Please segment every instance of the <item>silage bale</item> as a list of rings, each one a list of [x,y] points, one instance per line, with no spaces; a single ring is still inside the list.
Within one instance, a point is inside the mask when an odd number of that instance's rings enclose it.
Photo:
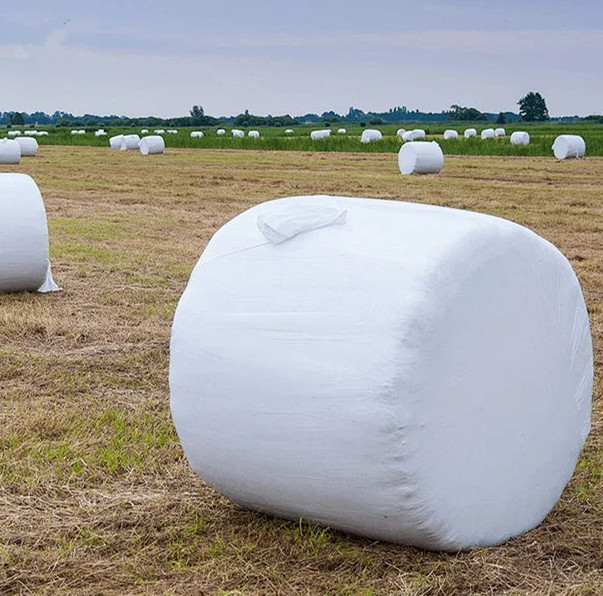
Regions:
[[[13,139],[0,139],[0,164],[19,164],[21,157],[21,147],[18,141]]]
[[[506,132],[504,128],[496,128],[495,130],[494,128],[494,133],[495,137],[501,137],[506,136]]]
[[[33,136],[37,135],[37,131],[35,130],[26,130],[25,132],[24,130],[24,135],[29,136]],[[17,136],[19,136],[18,134]]]
[[[22,134],[21,131],[15,130],[11,130],[13,131],[8,131],[8,136],[13,137],[19,136]]]
[[[444,157],[443,153],[438,143],[434,141],[430,142],[420,141],[403,144],[398,155],[398,163],[401,174],[424,174],[439,173],[443,167]]]
[[[79,133],[79,131],[77,130],[71,130],[70,133],[72,135],[78,135]]]
[[[123,134],[119,134],[114,136],[109,139],[109,142],[110,148],[115,149],[121,149],[121,147],[124,136]]]
[[[30,156],[35,156],[37,153],[39,145],[36,139],[32,137],[19,137],[15,140],[20,144],[21,157]]]
[[[139,149],[140,145],[140,139],[139,135],[135,134],[128,135],[124,135],[121,141],[120,150],[134,150]]]
[[[143,129],[139,132],[141,132],[141,134],[148,134],[149,132],[149,130],[147,129]]]
[[[49,132],[47,131],[39,131],[37,134],[37,136],[48,136],[49,134]]]
[[[426,131],[422,129],[414,129],[413,132],[415,133],[415,137],[416,139],[425,138],[426,136]]]
[[[77,134],[81,135],[86,134],[86,131],[83,129],[81,129],[77,131]]]
[[[200,138],[204,137],[204,133],[201,131],[193,131],[190,133],[190,137],[193,138]]]
[[[191,467],[206,481],[241,506],[293,520],[302,518],[376,539],[448,551],[499,544],[538,525],[555,504],[569,480],[589,429],[594,357],[587,311],[578,281],[568,261],[552,244],[520,225],[498,218],[468,211],[397,201],[319,196],[281,199],[254,206],[222,227],[210,241],[193,272],[175,313],[170,350],[171,415]]]
[[[495,134],[494,133],[494,129],[492,128],[488,128],[481,131],[481,139],[483,140],[487,139],[494,138]]]
[[[178,134],[178,130],[174,129],[168,129],[167,132],[169,134]]]
[[[250,130],[248,133],[248,137],[255,138],[259,138],[260,136],[260,135],[259,131],[255,130]]]
[[[343,128],[339,128],[337,131],[338,134],[342,134],[343,135],[347,134],[347,129]]]
[[[511,134],[510,139],[510,143],[514,145],[528,145],[530,142],[530,136],[528,132],[522,131],[516,131]]]
[[[226,134],[226,130],[222,128],[221,128],[217,130],[216,133],[218,136],[222,136]]]
[[[285,134],[289,135],[294,134],[294,130],[292,129],[286,129],[285,132]]]
[[[158,134],[165,134],[165,130],[163,129],[157,129],[153,131],[155,132],[153,133]]]
[[[103,136],[105,136],[107,134],[104,129],[100,129],[96,131],[94,133],[96,137]]]
[[[311,140],[317,140],[324,139],[330,137],[331,133],[331,129],[321,129],[323,130],[319,130],[311,131],[310,136]]]
[[[467,138],[472,138],[477,136],[477,130],[474,128],[469,128],[464,131],[464,137]]]
[[[158,135],[144,136],[140,141],[139,147],[142,155],[146,155],[163,154],[165,147],[165,142],[162,136]]]
[[[443,136],[444,140],[458,139],[458,133],[456,130],[448,129],[444,131]]]
[[[405,142],[411,142],[419,139],[421,134],[416,131],[418,130],[411,130],[409,131],[405,131],[402,135],[402,140]]]
[[[403,136],[406,131],[405,129],[401,128],[397,130],[396,135],[397,136],[401,138],[403,138]]]
[[[379,130],[373,129],[366,129],[362,132],[361,139],[360,139],[362,143],[368,143],[382,140],[382,134]]]
[[[231,133],[232,133],[233,138],[244,138],[245,134],[244,131],[237,129],[232,129]]]
[[[49,259],[48,244],[48,233],[46,215],[42,198],[38,188],[32,178],[24,174],[0,173],[0,292],[31,291],[46,292],[59,290],[52,277]]]
[[[578,135],[561,135],[556,138],[552,147],[554,154],[557,159],[577,158],[584,157],[586,146],[584,139]]]

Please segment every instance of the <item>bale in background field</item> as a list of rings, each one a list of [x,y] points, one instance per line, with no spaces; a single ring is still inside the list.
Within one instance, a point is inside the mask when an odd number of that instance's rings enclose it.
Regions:
[[[405,129],[401,128],[397,130],[396,135],[397,136],[401,138],[403,137],[403,135],[406,131]]]
[[[230,221],[212,237],[192,274],[176,310],[170,346],[170,383],[172,416],[189,463],[205,481],[242,506],[297,521],[301,518],[371,538],[448,551],[495,545],[537,526],[554,506],[571,477],[589,429],[593,373],[593,353],[587,310],[578,280],[566,258],[549,242],[514,222],[469,211],[396,201],[321,196],[286,198],[257,205]]]
[[[324,130],[319,130],[311,131],[310,136],[311,140],[317,140],[326,138],[330,137],[331,133],[331,129],[322,129]]]
[[[343,128],[339,128],[337,131],[337,135],[338,134],[344,135],[347,134],[347,129]]]
[[[285,132],[286,135],[289,135],[294,134],[294,130],[292,129],[286,129]]]
[[[244,131],[237,129],[232,129],[231,133],[232,133],[233,138],[244,138],[245,134]]]
[[[401,174],[424,174],[439,173],[443,167],[444,159],[443,153],[438,143],[434,141],[430,142],[420,141],[403,144],[398,155],[398,163]]]
[[[42,198],[38,188],[32,178],[24,174],[5,173],[0,175],[0,292],[32,291],[45,292],[60,290],[53,280],[50,267],[48,248],[48,233],[46,215]]]
[[[530,144],[530,136],[528,132],[522,131],[516,131],[511,134],[510,139],[510,143],[514,145],[520,145],[524,146]]]
[[[165,149],[165,142],[163,138],[159,135],[152,135],[141,138],[139,147],[142,155],[147,155],[162,154]]]
[[[552,147],[554,154],[557,159],[578,158],[585,156],[586,146],[584,139],[578,135],[561,135],[556,138]]]
[[[474,128],[469,128],[464,131],[464,136],[465,138],[469,138],[476,137],[477,135],[477,130]]]
[[[226,134],[226,130],[222,128],[221,128],[217,130],[216,133],[218,136],[222,136]]]
[[[19,143],[22,157],[31,156],[35,156],[37,153],[39,145],[36,139],[32,137],[18,137],[15,141]]]
[[[448,129],[449,130],[445,130],[443,134],[443,138],[446,140],[457,139],[458,137],[458,133],[456,130]]]
[[[17,140],[7,139],[0,139],[0,163],[5,164],[19,164],[21,157],[21,147]]]
[[[135,134],[128,135],[124,135],[121,141],[120,150],[134,150],[139,149],[140,145],[140,139],[139,135]]]
[[[506,135],[506,132],[504,128],[496,128],[495,130],[494,128],[494,133],[495,137],[502,137]]]
[[[494,138],[495,134],[493,128],[488,128],[481,131],[481,139],[483,140],[487,139]]]
[[[190,137],[193,138],[200,138],[204,137],[204,133],[201,131],[193,131],[190,133]]]
[[[250,130],[248,133],[248,137],[255,138],[259,138],[260,136],[260,135],[259,131],[255,130]]]
[[[382,140],[382,134],[379,130],[373,129],[366,129],[362,132],[361,139],[360,139],[362,143],[368,143]]]
[[[119,134],[121,135],[116,135],[112,137],[110,137],[109,142],[110,148],[119,150],[121,147],[124,136],[123,134]]]

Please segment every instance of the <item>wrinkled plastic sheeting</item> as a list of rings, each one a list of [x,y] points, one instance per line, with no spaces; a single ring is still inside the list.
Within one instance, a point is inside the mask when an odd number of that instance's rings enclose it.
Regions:
[[[494,136],[497,137],[502,137],[506,135],[506,132],[504,128],[498,128],[494,129]]]
[[[310,136],[311,140],[317,140],[326,138],[330,137],[331,133],[331,129],[322,129],[324,130],[319,130],[311,131]]]
[[[368,143],[382,140],[382,134],[379,130],[373,129],[365,129],[361,135],[361,143]]]
[[[163,138],[159,135],[152,135],[144,137],[140,140],[140,151],[142,155],[146,155],[163,154],[165,149],[165,142]]]
[[[578,135],[561,135],[556,138],[552,147],[554,154],[557,159],[578,158],[585,156],[586,146],[584,139]]]
[[[488,128],[481,131],[481,140],[493,138],[495,137],[495,132],[493,128]]]
[[[109,138],[109,144],[111,149],[117,149],[117,150],[121,149],[123,138],[124,140],[124,136],[125,135],[121,134],[120,135],[116,135]]]
[[[36,139],[32,137],[17,137],[15,141],[19,143],[20,147],[21,156],[26,157],[35,156],[37,153],[39,145]]]
[[[440,146],[437,142],[416,141],[411,143],[403,144],[398,153],[398,163],[401,174],[422,174],[439,173],[443,166],[444,160],[444,156]]]
[[[510,143],[514,145],[520,145],[524,146],[530,144],[530,136],[528,132],[522,131],[516,131],[511,134],[510,139]]]
[[[396,135],[401,138],[406,131],[405,129],[401,128],[397,130]]]
[[[139,135],[135,134],[131,134],[129,135],[124,135],[121,141],[120,150],[136,150],[140,148],[140,139]]]
[[[0,164],[19,164],[21,157],[21,147],[18,141],[13,139],[0,139]]]
[[[456,130],[448,129],[444,131],[443,136],[444,140],[458,139],[458,133]]]
[[[197,264],[177,308],[172,331],[170,366],[171,409],[178,434],[192,468],[209,483],[241,506],[294,520],[302,518],[372,538],[444,551],[494,545],[537,526],[556,503],[571,476],[589,428],[593,370],[593,356],[588,317],[580,286],[570,264],[553,245],[518,224],[483,214],[426,205],[383,200],[319,196],[286,198],[261,204],[232,219],[214,235]],[[279,238],[285,228],[299,233],[275,245],[263,233],[262,223],[275,223]],[[332,218],[335,225],[306,226],[308,219],[325,224]],[[335,215],[346,211],[343,222]]]
[[[0,292],[30,291],[47,292],[59,290],[52,277],[49,259],[47,221],[42,197],[36,184],[32,178],[25,174],[3,173],[0,177]]]
[[[469,128],[464,131],[464,136],[465,138],[469,138],[476,137],[477,135],[477,130],[474,128]]]

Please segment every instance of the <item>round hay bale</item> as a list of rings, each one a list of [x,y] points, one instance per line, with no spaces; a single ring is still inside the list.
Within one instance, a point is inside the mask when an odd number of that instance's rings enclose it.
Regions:
[[[255,206],[227,223],[211,239],[193,272],[175,313],[170,346],[171,415],[191,467],[208,483],[241,506],[293,520],[302,518],[376,539],[448,551],[495,545],[537,526],[556,503],[569,480],[589,430],[593,372],[593,352],[587,312],[579,283],[568,261],[552,244],[525,228],[507,220],[468,211],[398,201],[321,196],[280,199]]]
[[[396,135],[397,136],[401,138],[403,138],[403,136],[406,131],[405,129],[401,128],[397,130]]]
[[[21,131],[16,130],[12,130],[7,133],[9,137],[14,137],[19,136],[22,134]]]
[[[530,142],[530,136],[528,132],[522,131],[516,131],[511,134],[510,139],[510,143],[514,145],[528,145]]]
[[[165,142],[163,138],[159,135],[152,135],[141,138],[139,146],[142,155],[148,155],[163,154],[165,147]]]
[[[226,130],[222,128],[221,128],[217,130],[216,133],[218,136],[222,136],[226,134]]]
[[[259,138],[260,136],[260,135],[259,131],[255,130],[250,130],[248,133],[248,137],[255,138]]]
[[[204,137],[204,133],[201,131],[193,131],[190,133],[190,137],[193,138],[200,138]]]
[[[37,153],[39,145],[36,139],[32,137],[18,137],[15,142],[19,143],[22,157],[31,156],[35,156]]]
[[[419,139],[427,137],[426,136],[426,131],[422,129],[414,129],[413,131],[415,134],[415,139]]]
[[[477,136],[477,130],[474,128],[469,128],[464,131],[464,137],[467,138],[472,138]]]
[[[361,139],[360,139],[362,143],[368,143],[382,140],[382,134],[379,130],[373,129],[366,129],[362,132]]]
[[[439,173],[443,167],[444,159],[443,153],[438,143],[434,141],[430,142],[420,141],[403,144],[398,154],[398,163],[401,174],[426,174]]]
[[[324,139],[330,137],[331,133],[331,129],[321,129],[323,130],[319,130],[311,131],[310,136],[311,140],[317,140]]]
[[[294,134],[294,130],[292,129],[286,129],[285,132],[286,135],[289,135]]]
[[[115,149],[121,149],[121,147],[124,136],[123,134],[119,134],[121,135],[116,135],[112,137],[110,137],[109,142],[110,148]]]
[[[343,135],[347,134],[347,129],[343,128],[339,128],[337,131],[337,134],[341,134]]]
[[[494,133],[495,137],[502,137],[506,136],[506,132],[504,128],[496,128],[495,130],[494,128]]]
[[[139,132],[141,132],[141,134],[145,134],[145,135],[149,133],[149,130],[147,129],[143,129]]]
[[[154,134],[165,134],[165,130],[163,129],[156,129],[155,131],[154,129]]]
[[[53,282],[49,260],[47,220],[42,197],[36,184],[31,177],[24,174],[4,173],[0,177],[0,292],[33,291],[45,292],[59,290],[58,286]]]
[[[495,134],[494,133],[494,129],[492,128],[488,128],[481,131],[481,139],[483,140],[487,139],[494,138]]]
[[[448,129],[449,130],[445,130],[443,134],[443,138],[446,140],[458,139],[458,133],[456,130]]]
[[[232,129],[231,133],[232,133],[233,138],[244,138],[245,134],[244,131],[237,129]]]
[[[120,150],[135,150],[139,149],[140,145],[140,139],[139,135],[135,134],[128,135],[124,135],[121,141]]]
[[[584,156],[586,148],[585,140],[580,135],[560,135],[555,140],[552,149],[556,158],[560,160],[570,158],[579,158]]]
[[[0,164],[19,164],[21,157],[21,146],[17,140],[7,139],[0,139]]]

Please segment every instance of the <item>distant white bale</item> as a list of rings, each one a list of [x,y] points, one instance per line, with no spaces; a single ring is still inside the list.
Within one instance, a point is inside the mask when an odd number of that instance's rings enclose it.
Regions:
[[[474,128],[469,128],[464,131],[464,136],[465,138],[469,138],[476,137],[477,135],[477,130]]]
[[[228,222],[211,239],[194,270],[177,307],[171,334],[169,379],[173,420],[189,463],[205,481],[242,506],[294,520],[305,519],[377,539],[448,551],[498,544],[538,525],[557,502],[572,473],[588,432],[593,381],[593,354],[588,315],[579,283],[567,259],[549,241],[510,221],[474,212],[398,201],[320,196],[286,198],[257,205]]]
[[[310,136],[311,139],[314,140],[324,139],[330,137],[331,135],[331,130],[329,129],[321,129],[323,130],[319,130],[311,131]]]
[[[134,150],[139,149],[140,145],[140,139],[139,135],[135,134],[128,135],[124,135],[121,141],[120,150]]]
[[[8,131],[8,136],[11,137],[19,136],[22,134],[21,131],[11,130],[13,131]]]
[[[289,135],[294,134],[294,130],[292,129],[286,129],[285,132],[285,134]]]
[[[49,134],[49,132],[47,131],[39,131],[37,134],[37,136],[48,136]]]
[[[94,133],[96,137],[103,136],[105,136],[107,134],[104,130],[100,129],[102,130],[98,130]]]
[[[506,132],[504,128],[496,128],[494,131],[494,135],[497,137],[501,137],[506,135]]]
[[[226,134],[226,130],[222,128],[221,128],[217,130],[216,133],[219,136],[224,136]]]
[[[421,138],[420,133],[416,130],[412,130],[408,131],[405,131],[402,135],[402,140],[405,142],[409,142],[417,140]]]
[[[413,131],[415,134],[417,139],[424,138],[426,137],[426,131],[422,129],[414,129]]]
[[[153,131],[155,132],[153,133],[158,134],[165,134],[165,130],[161,129],[157,129]]]
[[[252,138],[259,138],[260,136],[260,135],[259,131],[255,130],[251,130],[248,132],[248,136]]]
[[[338,134],[342,134],[343,135],[347,134],[347,129],[343,128],[339,128],[337,131]]]
[[[75,135],[79,134],[79,130],[71,130],[71,134],[74,135]]]
[[[0,292],[31,291],[46,292],[59,290],[52,277],[49,259],[47,220],[42,197],[38,188],[32,178],[24,174],[4,173],[0,175]]]
[[[24,135],[29,136],[36,136],[38,132],[37,130],[26,130],[25,132],[24,130]],[[17,136],[19,136],[18,134]]]
[[[162,136],[158,135],[146,136],[141,139],[139,147],[142,155],[162,154],[165,149],[165,142]]]
[[[366,129],[362,132],[361,139],[360,139],[362,143],[368,143],[382,140],[382,134],[379,130],[373,129]]]
[[[190,137],[193,138],[200,138],[204,137],[204,133],[201,131],[193,131],[190,133]]]
[[[115,135],[109,139],[109,144],[112,149],[121,149],[122,139],[123,141],[124,135],[122,134],[118,135]]]
[[[231,133],[232,133],[233,138],[244,138],[245,134],[244,131],[237,129],[232,129]]]
[[[426,174],[439,173],[442,168],[444,160],[444,155],[438,143],[434,141],[430,142],[420,141],[403,144],[398,155],[398,163],[401,174]]]
[[[514,145],[528,145],[530,142],[530,136],[528,132],[522,131],[516,131],[511,134],[510,139],[510,143]]]
[[[168,129],[167,132],[169,134],[178,134],[178,130],[174,129]]]
[[[456,130],[448,129],[444,131],[443,138],[446,140],[457,139],[458,137],[458,133]]]
[[[402,138],[404,134],[406,131],[406,129],[401,128],[397,130],[396,135],[401,138]]]
[[[86,134],[86,131],[83,129],[81,129],[76,132],[81,135]]]
[[[552,147],[554,154],[557,159],[575,158],[579,158],[584,156],[586,148],[585,140],[580,135],[561,135],[556,138]]]
[[[487,139],[494,138],[495,134],[494,129],[492,128],[488,128],[481,131],[481,138],[482,140]]]
[[[147,129],[142,129],[141,132],[141,134],[148,134],[149,132],[149,130]]]
[[[21,146],[17,140],[7,139],[0,139],[0,164],[16,164],[20,163],[21,155]]]
[[[20,144],[21,154],[22,157],[29,156],[36,156],[38,149],[38,143],[36,139],[32,137],[19,137],[15,140]]]

